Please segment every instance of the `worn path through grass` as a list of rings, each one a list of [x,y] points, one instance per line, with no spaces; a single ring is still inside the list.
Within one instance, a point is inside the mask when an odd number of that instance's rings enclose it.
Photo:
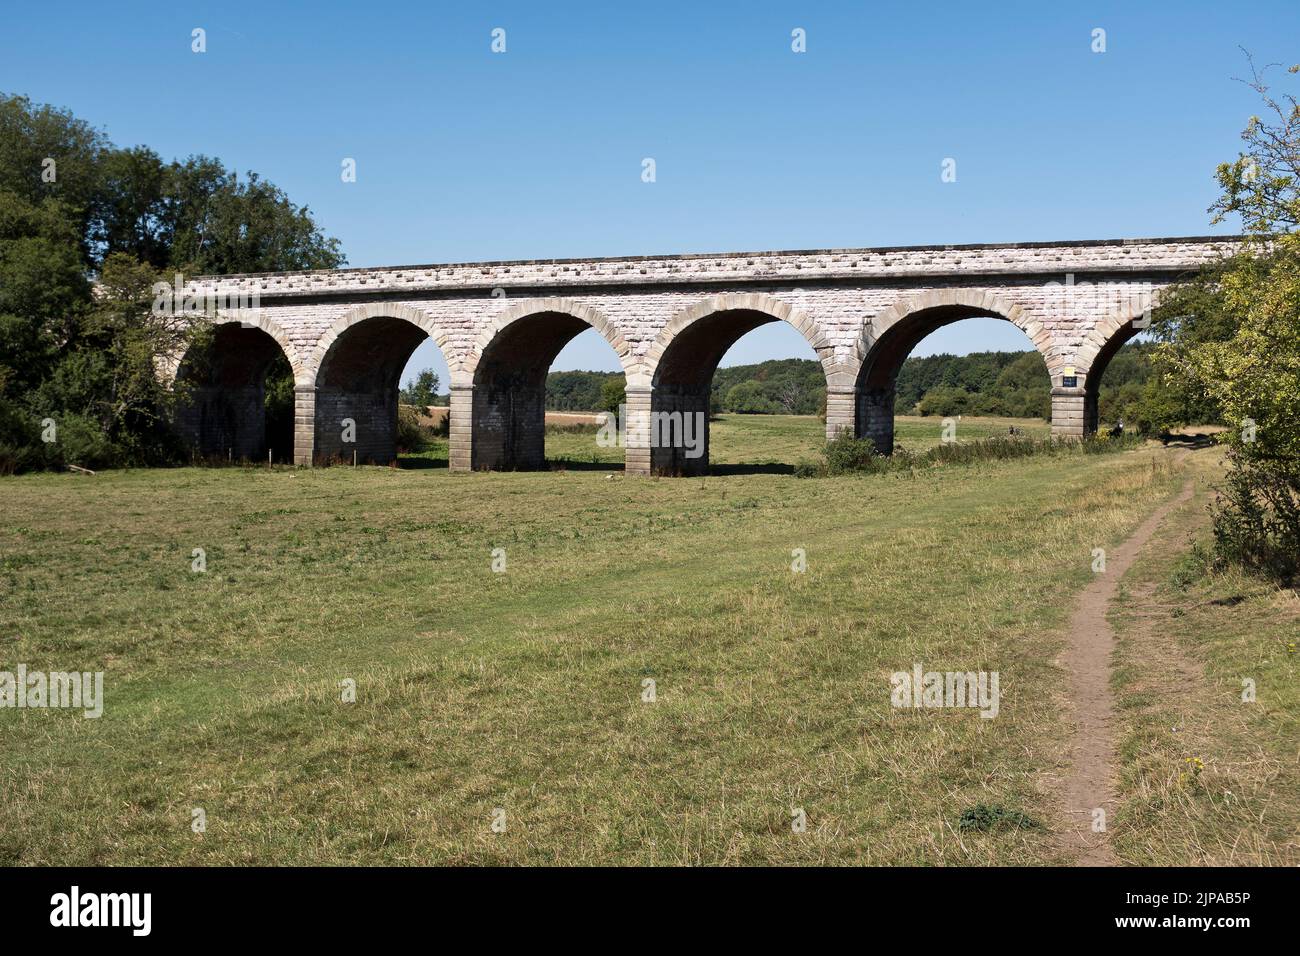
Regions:
[[[1119,769],[1117,781],[1118,811],[1110,823],[1112,847],[1124,865],[1240,866],[1245,865],[1300,865],[1300,602],[1295,591],[1232,571],[1214,572],[1205,564],[1210,538],[1208,506],[1222,473],[1214,450],[1189,455],[1188,467],[1196,481],[1195,497],[1176,506],[1122,580],[1120,594],[1110,613],[1117,636],[1114,678]]]
[[[1061,664],[1067,672],[1070,690],[1070,713],[1074,728],[1070,746],[1070,764],[1061,786],[1066,819],[1060,829],[1062,845],[1078,865],[1107,866],[1117,862],[1110,844],[1107,817],[1115,814],[1116,749],[1111,681],[1115,639],[1108,617],[1119,590],[1119,578],[1124,575],[1170,512],[1193,496],[1194,482],[1189,478],[1178,497],[1158,507],[1120,546],[1094,554],[1093,570],[1097,577],[1083,592],[1069,621]]]

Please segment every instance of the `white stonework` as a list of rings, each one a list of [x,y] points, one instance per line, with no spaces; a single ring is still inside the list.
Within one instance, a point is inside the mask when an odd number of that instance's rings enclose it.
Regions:
[[[186,285],[185,293],[254,296],[260,307],[252,323],[272,336],[290,360],[299,396],[325,383],[317,381],[330,350],[345,347],[348,331],[376,318],[401,320],[434,340],[449,365],[452,402],[453,468],[469,468],[476,424],[462,420],[474,407],[473,391],[487,387],[480,363],[496,342],[515,341],[493,367],[512,354],[523,362],[533,340],[554,346],[542,324],[578,322],[597,329],[620,358],[630,388],[654,390],[665,377],[661,364],[679,336],[690,330],[708,352],[763,320],[785,320],[801,333],[822,361],[829,389],[828,434],[850,426],[865,434],[863,423],[855,420],[854,395],[887,332],[905,339],[910,323],[940,324],[971,316],[1003,317],[1024,331],[1045,358],[1060,410],[1056,434],[1082,434],[1088,423],[1089,382],[1094,386],[1116,346],[1134,333],[1133,323],[1162,287],[1236,250],[1236,237],[1189,238],[807,251],[452,264],[195,278]],[[300,408],[296,460],[312,462],[313,446]],[[726,312],[741,318],[707,337],[700,330]],[[644,453],[629,454],[629,471],[643,471]],[[519,422],[500,424],[509,449]],[[1063,385],[1067,374],[1077,379],[1072,390]]]

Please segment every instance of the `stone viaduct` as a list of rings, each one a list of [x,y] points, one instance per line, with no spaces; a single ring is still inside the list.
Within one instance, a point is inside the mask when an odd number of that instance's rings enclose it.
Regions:
[[[592,327],[614,348],[624,369],[628,412],[708,412],[711,379],[721,358],[742,335],[767,322],[785,321],[800,332],[819,358],[827,379],[827,437],[848,430],[892,451],[895,382],[902,362],[921,339],[943,325],[968,317],[996,317],[1017,325],[1041,352],[1052,381],[1052,434],[1078,438],[1096,428],[1100,377],[1117,349],[1143,327],[1143,316],[1163,286],[1233,251],[1236,237],[1172,238],[470,263],[194,278],[181,288],[187,301],[218,303],[208,314],[218,327],[202,363],[176,356],[165,373],[189,379],[188,404],[178,415],[182,430],[201,454],[255,458],[267,455],[263,399],[266,370],[282,352],[295,380],[294,462],[306,465],[336,460],[386,463],[395,457],[398,379],[411,353],[428,336],[438,345],[450,370],[450,468],[456,470],[543,467],[544,381],[550,365],[570,338]],[[696,459],[633,434],[625,450],[628,474],[694,474],[708,469],[707,449]],[[345,436],[343,420],[355,421],[355,436]]]

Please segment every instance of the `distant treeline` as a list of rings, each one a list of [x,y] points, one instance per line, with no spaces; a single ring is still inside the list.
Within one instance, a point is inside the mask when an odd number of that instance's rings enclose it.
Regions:
[[[898,376],[895,407],[898,414],[947,415],[960,414],[1050,418],[1050,381],[1042,356],[1036,351],[1021,352],[983,352],[960,356],[945,354],[906,359]],[[820,363],[805,359],[786,359],[717,369],[712,386],[712,405],[718,412],[813,415],[824,411],[825,381]],[[1135,417],[1149,373],[1151,344],[1135,343],[1121,348],[1106,370],[1101,392],[1101,418],[1107,422],[1123,417]],[[572,371],[551,373],[547,380],[547,409],[565,411],[587,411],[603,409],[602,390],[609,381],[623,381],[621,373]]]
[[[824,402],[825,379],[820,365],[815,361],[800,359],[768,360],[760,364],[720,368],[716,371],[712,385],[712,403],[715,410],[742,413],[793,414],[808,415],[818,414]],[[623,383],[623,374],[591,371],[550,372],[547,379],[547,409],[559,411],[591,411],[604,409],[607,405],[601,392],[607,382]]]
[[[557,411],[602,411],[602,389],[606,382],[614,381],[623,382],[624,374],[590,371],[550,372],[546,382],[546,409]]]

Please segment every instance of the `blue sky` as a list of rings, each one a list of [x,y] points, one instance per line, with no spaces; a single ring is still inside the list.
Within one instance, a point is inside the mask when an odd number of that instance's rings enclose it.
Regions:
[[[1255,95],[1231,78],[1245,73],[1244,46],[1262,63],[1300,60],[1300,3],[762,3],[254,3],[8,4],[0,37],[0,89],[69,108],[123,145],[146,144],[168,159],[202,152],[274,181],[311,210],[356,266],[492,259],[1178,235],[1234,231],[1208,225],[1215,163],[1235,156]],[[940,330],[917,353],[1029,347],[1007,323],[971,320]],[[752,332],[726,357],[727,364],[811,353],[799,335],[779,324]],[[612,351],[592,332],[571,343],[554,367],[617,368]],[[408,371],[427,364],[446,374],[434,348],[421,347]],[[941,183],[939,166],[949,156],[957,161],[957,182]],[[207,53],[191,53],[191,30],[207,30]],[[357,160],[357,182],[340,181],[345,156]],[[806,30],[807,53],[791,52],[793,29]],[[493,54],[491,31],[506,30],[506,53]],[[645,157],[656,161],[657,182],[640,180]],[[1091,51],[1095,28],[1106,30],[1106,53]]]

